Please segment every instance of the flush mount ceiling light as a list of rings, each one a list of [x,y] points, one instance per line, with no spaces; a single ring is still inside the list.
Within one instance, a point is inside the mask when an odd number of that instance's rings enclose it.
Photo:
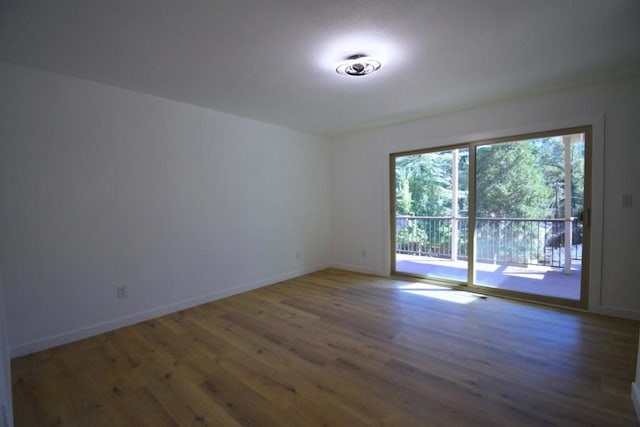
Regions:
[[[349,76],[362,76],[370,74],[381,68],[381,64],[379,60],[362,54],[358,54],[349,57],[348,59],[337,66],[336,71],[339,74]]]

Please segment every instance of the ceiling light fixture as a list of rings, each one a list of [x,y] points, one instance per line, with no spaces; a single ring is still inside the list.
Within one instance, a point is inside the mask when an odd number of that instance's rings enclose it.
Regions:
[[[380,69],[381,65],[380,61],[374,58],[361,54],[357,54],[351,56],[337,66],[336,71],[339,74],[349,76],[362,76],[370,74]]]

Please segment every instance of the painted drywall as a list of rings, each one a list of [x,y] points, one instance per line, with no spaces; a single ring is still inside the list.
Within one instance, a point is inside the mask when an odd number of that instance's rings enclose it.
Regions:
[[[117,88],[3,63],[0,67],[0,235],[0,262],[3,268],[10,345],[14,356],[50,347],[147,318],[322,268],[330,262],[330,145],[327,140],[291,130]],[[127,286],[128,298],[116,299],[117,286]]]
[[[5,305],[1,271],[0,272],[0,425],[5,426],[13,426],[12,396],[10,357],[9,345],[6,332]]]
[[[592,123],[594,131],[594,157],[593,242],[591,264],[590,310],[631,318],[640,318],[640,288],[637,281],[637,243],[640,239],[640,224],[637,220],[640,201],[640,169],[636,161],[640,156],[640,136],[638,120],[640,109],[640,78],[633,78],[560,91],[467,110],[451,114],[336,137],[332,143],[331,160],[332,190],[331,194],[334,264],[347,268],[384,275],[389,274],[389,153],[467,142],[487,138]],[[621,208],[621,195],[630,192],[635,198],[633,208]]]

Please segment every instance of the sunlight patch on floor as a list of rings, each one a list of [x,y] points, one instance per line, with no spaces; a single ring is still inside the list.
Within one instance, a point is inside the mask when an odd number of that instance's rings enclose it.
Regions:
[[[528,279],[541,280],[545,279],[545,271],[532,271],[531,269],[509,266],[504,270],[503,274],[515,277],[519,277]]]
[[[503,265],[497,264],[482,263],[478,262],[477,264],[476,262],[476,271],[479,272],[492,272],[490,273],[498,272],[502,266]]]
[[[413,283],[405,285],[399,286],[399,289],[403,292],[430,298],[432,298],[446,301],[461,304],[467,304],[473,302],[478,299],[478,296],[468,292],[455,290],[446,287],[421,283]]]

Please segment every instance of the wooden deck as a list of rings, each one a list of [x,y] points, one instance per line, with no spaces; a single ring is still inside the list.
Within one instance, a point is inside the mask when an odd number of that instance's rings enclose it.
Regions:
[[[570,274],[566,274],[561,270],[543,266],[521,266],[481,263],[477,263],[477,283],[487,286],[496,288],[578,301],[580,297],[581,264],[575,260]],[[401,272],[422,275],[432,275],[454,279],[466,282],[467,278],[467,261],[453,261],[446,259],[430,257],[396,254],[396,269]]]
[[[464,305],[410,291],[412,283],[331,269],[301,277],[14,360],[12,366],[16,426],[381,426],[631,426],[637,423],[630,397],[638,339],[638,323],[493,298],[475,299]]]

